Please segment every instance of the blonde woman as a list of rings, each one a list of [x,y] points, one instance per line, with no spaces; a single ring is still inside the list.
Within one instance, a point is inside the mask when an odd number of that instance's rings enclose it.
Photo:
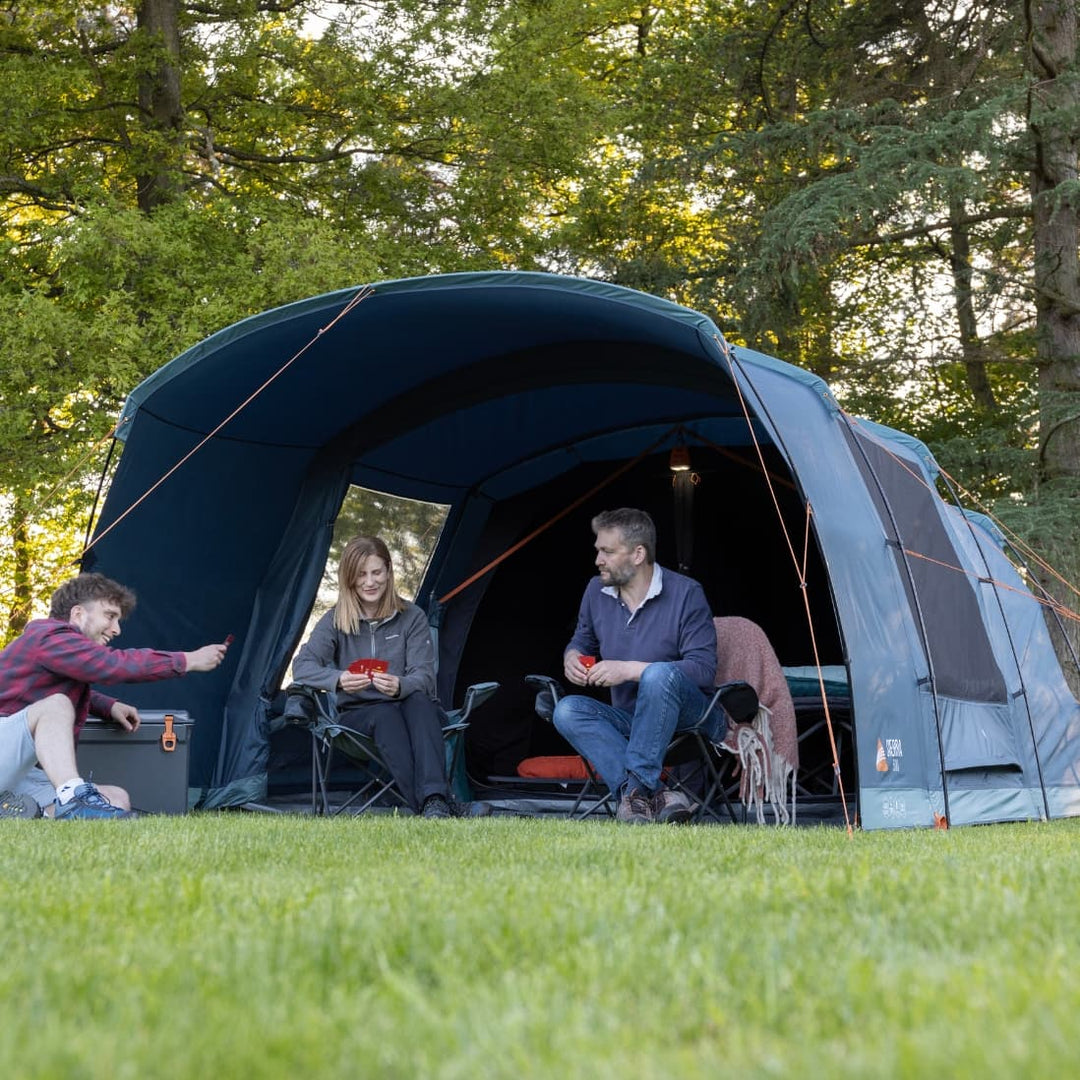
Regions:
[[[420,608],[397,595],[389,550],[381,538],[357,536],[345,546],[338,569],[339,596],[335,606],[320,619],[293,664],[294,677],[300,682],[335,693],[341,723],[372,738],[412,810],[430,818],[452,817],[453,812],[448,793],[440,710],[436,697],[434,653],[428,620]],[[349,670],[363,657],[386,661],[386,671]]]

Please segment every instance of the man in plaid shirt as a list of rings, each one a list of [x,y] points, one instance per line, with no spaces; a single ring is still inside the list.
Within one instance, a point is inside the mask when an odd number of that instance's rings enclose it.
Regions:
[[[134,593],[100,574],[81,574],[60,586],[52,596],[49,618],[29,621],[22,635],[0,651],[0,816],[39,816],[41,802],[49,802],[55,818],[115,818],[132,816],[128,794],[120,787],[96,787],[79,776],[74,749],[78,735],[89,714],[114,721],[129,732],[138,729],[140,718],[136,708],[91,689],[91,683],[107,684],[152,681],[181,676],[190,671],[211,671],[224,660],[227,644],[211,644],[189,653],[142,649],[110,649],[109,644],[120,632],[120,621],[135,607]]]

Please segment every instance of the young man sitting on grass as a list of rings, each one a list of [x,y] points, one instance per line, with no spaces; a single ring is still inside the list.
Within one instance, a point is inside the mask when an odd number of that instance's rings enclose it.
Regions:
[[[191,652],[109,648],[109,644],[120,632],[120,620],[133,610],[136,598],[130,590],[98,573],[81,574],[61,585],[52,596],[49,618],[30,621],[21,636],[0,651],[0,817],[38,817],[46,804],[55,818],[121,818],[133,816],[127,794],[121,787],[98,787],[79,776],[75,752],[79,732],[90,714],[117,722],[125,731],[134,732],[141,721],[136,708],[91,689],[91,683],[145,682],[178,677],[190,671],[209,671],[218,667],[227,652],[226,644],[210,644]]]

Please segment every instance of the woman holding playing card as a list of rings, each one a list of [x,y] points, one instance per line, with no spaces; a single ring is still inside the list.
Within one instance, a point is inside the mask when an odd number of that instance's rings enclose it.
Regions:
[[[320,619],[292,665],[296,681],[335,693],[340,723],[372,738],[412,810],[426,817],[451,817],[440,712],[436,696],[434,652],[428,621],[421,608],[397,595],[389,550],[381,538],[357,536],[345,546],[338,568],[339,595],[335,606]]]

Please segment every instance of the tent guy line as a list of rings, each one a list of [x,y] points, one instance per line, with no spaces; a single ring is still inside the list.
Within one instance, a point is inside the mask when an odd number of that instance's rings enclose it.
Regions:
[[[738,399],[782,533],[797,574],[819,688],[837,788],[841,803],[846,832],[849,838],[853,837],[853,827],[840,769],[840,757],[822,669],[821,658],[808,595],[807,574],[810,528],[813,512],[810,500],[805,499],[805,526],[803,563],[799,562],[761,446],[735,369],[735,361],[727,344],[718,334],[712,337],[724,356]],[[740,366],[740,373],[760,401],[761,396],[747,372]]]
[[[349,300],[328,324],[317,329],[313,337],[269,377],[239,405],[202,438],[199,442],[165,472],[84,547],[77,560],[82,561],[94,546],[117,526],[156,490],[181,468],[225,427],[260,395],[296,361],[302,356],[328,331],[347,315],[361,302],[374,294],[375,289],[367,284],[358,288]]]
[[[954,479],[940,464],[935,462],[935,466],[952,488],[970,501],[998,528],[1016,550],[1029,558],[1076,595],[1080,597],[1080,590],[1044,560],[1018,536],[981,504],[977,498]],[[902,547],[903,554],[937,563],[942,567],[972,576],[978,581],[1019,592],[1045,607],[1068,619],[1080,622],[1080,615],[1048,596],[1041,597],[1028,590],[1018,589],[990,576],[986,576],[934,559],[927,555]],[[919,484],[932,491],[931,485],[896,454],[886,448],[885,452]],[[842,416],[852,428],[859,426],[859,419],[842,411]],[[962,506],[957,499],[957,506],[962,510]]]

